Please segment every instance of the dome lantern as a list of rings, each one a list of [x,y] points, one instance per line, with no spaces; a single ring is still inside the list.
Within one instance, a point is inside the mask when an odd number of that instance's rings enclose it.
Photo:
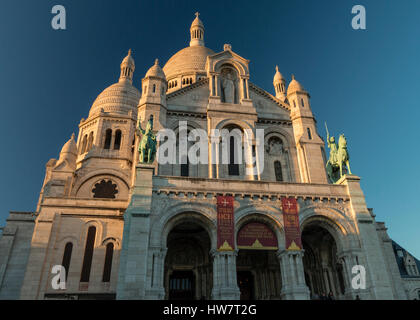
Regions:
[[[128,81],[128,82],[132,83],[133,75],[135,69],[135,65],[133,57],[131,55],[132,51],[129,48],[128,54],[123,60],[120,66],[121,70],[119,81],[120,82]]]
[[[280,72],[279,71],[278,66],[276,66],[276,72],[273,81],[274,89],[275,87],[276,98],[281,99],[279,100],[284,101],[286,97],[286,82],[284,78]]]
[[[197,12],[195,13],[196,17],[192,23],[191,27],[190,28],[190,33],[191,37],[190,46],[204,46],[204,26],[202,22],[199,18],[199,13]]]

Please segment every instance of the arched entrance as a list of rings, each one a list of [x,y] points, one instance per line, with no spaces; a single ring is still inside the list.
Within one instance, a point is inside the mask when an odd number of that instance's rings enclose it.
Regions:
[[[167,240],[167,252],[165,260],[165,293],[166,299],[180,300],[211,299],[212,279],[212,263],[209,254],[211,246],[211,241],[207,232],[203,227],[191,220],[185,220],[174,226],[168,235]]]
[[[305,251],[303,259],[306,283],[310,290],[313,298],[321,297],[323,295],[327,296],[331,291],[335,299],[343,298],[345,287],[344,288],[343,268],[337,257],[337,245],[331,233],[325,228],[315,222],[305,225],[302,234],[302,243]]]
[[[272,299],[280,299],[281,285],[281,277],[279,261],[276,255],[277,249],[277,238],[273,231],[264,223],[254,221],[247,223],[240,228],[237,238],[237,245],[239,250],[236,263],[237,267],[237,272],[238,286],[240,290],[240,299],[244,300],[257,299],[255,300]]]

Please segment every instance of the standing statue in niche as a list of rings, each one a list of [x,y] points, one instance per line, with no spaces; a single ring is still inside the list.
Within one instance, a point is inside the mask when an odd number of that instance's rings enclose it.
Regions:
[[[348,174],[352,174],[350,169],[349,160],[349,154],[347,148],[347,142],[344,134],[340,134],[339,140],[338,147],[333,136],[331,138],[329,135],[328,129],[325,123],[327,134],[327,143],[330,150],[330,156],[327,162],[326,167],[328,176],[333,183],[336,183],[343,175],[343,167],[347,172]]]
[[[223,97],[223,102],[228,103],[235,103],[235,97],[236,93],[235,82],[234,77],[231,72],[228,72],[224,74],[224,75],[221,82]]]
[[[146,128],[144,131],[141,127],[141,123],[139,120],[138,130],[142,134],[138,150],[140,154],[139,157],[139,163],[153,163],[155,157],[156,151],[156,136],[153,132],[153,115],[151,115],[146,126]]]

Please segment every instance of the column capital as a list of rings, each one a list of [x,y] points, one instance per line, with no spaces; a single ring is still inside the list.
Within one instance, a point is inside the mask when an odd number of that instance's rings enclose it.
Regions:
[[[281,259],[282,258],[285,256],[298,256],[303,257],[305,249],[297,250],[291,250],[281,249],[283,250],[278,250],[276,253],[277,257]]]
[[[220,251],[216,249],[212,249],[211,248],[210,253],[212,257],[228,255],[226,256],[235,256],[235,258],[238,254],[238,250],[237,249],[232,251]]]

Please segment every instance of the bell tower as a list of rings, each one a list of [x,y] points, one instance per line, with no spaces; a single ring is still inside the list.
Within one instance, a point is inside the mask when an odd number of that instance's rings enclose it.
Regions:
[[[162,69],[159,65],[159,61],[157,58],[154,64],[147,72],[145,76],[142,80],[142,93],[138,107],[138,116],[145,128],[146,123],[149,119],[151,115],[153,115],[154,121],[154,130],[158,131],[166,125],[166,98],[167,84],[165,75]]]
[[[319,183],[321,184],[328,183],[323,152],[324,142],[318,135],[316,127],[316,121],[312,113],[310,103],[310,96],[308,92],[304,90],[303,86],[292,75],[292,79],[287,90],[287,99],[290,105],[291,111],[291,117],[298,155],[298,160],[300,171],[301,181],[305,183]]]

